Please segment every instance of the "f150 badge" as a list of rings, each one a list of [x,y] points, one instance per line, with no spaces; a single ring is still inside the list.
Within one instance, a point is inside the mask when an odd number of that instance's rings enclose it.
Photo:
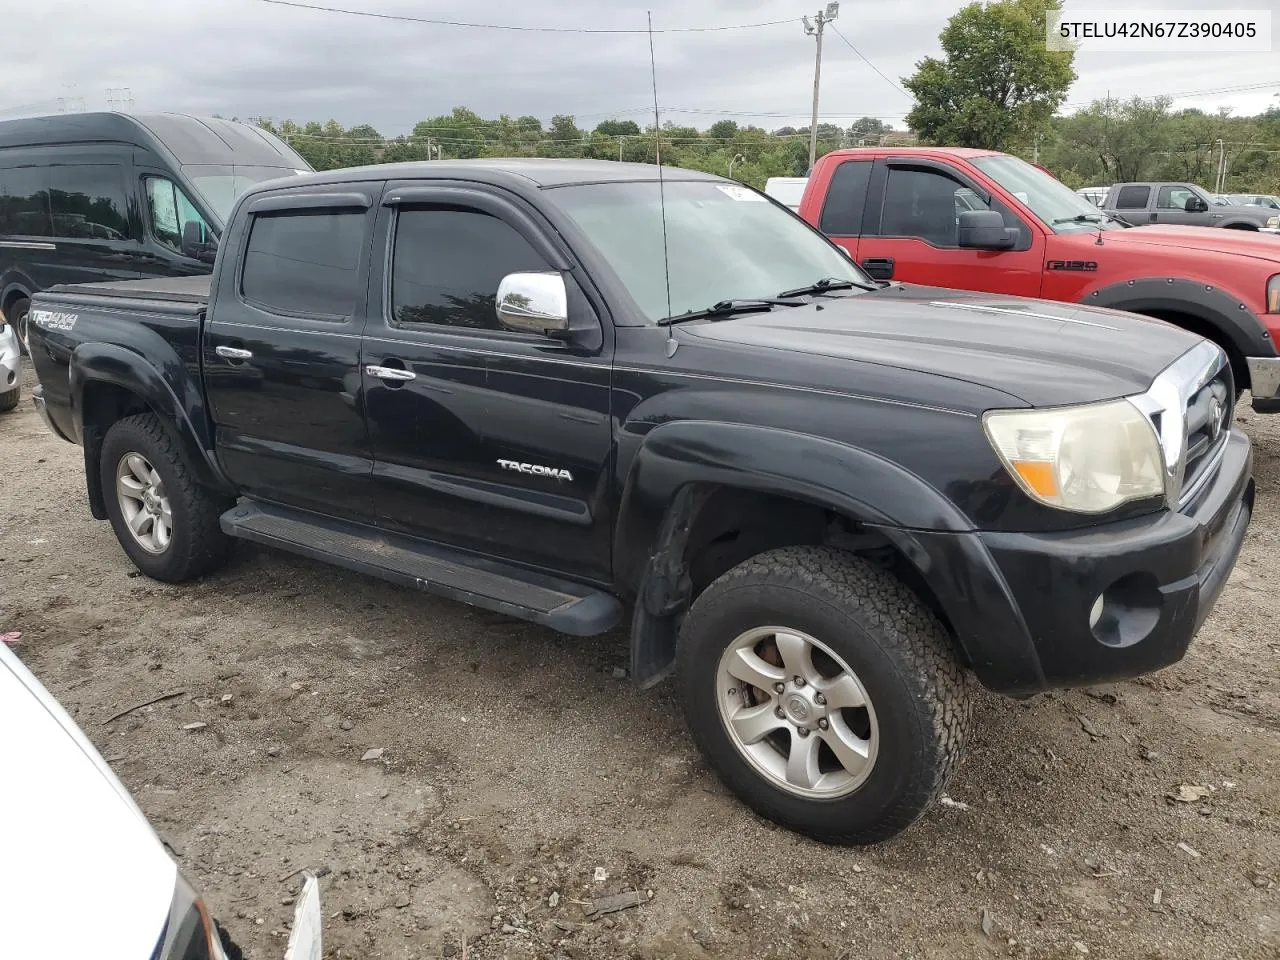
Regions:
[[[502,459],[497,460],[498,465],[506,470],[539,476],[545,476],[569,481],[573,480],[571,472],[565,469],[544,466]]]

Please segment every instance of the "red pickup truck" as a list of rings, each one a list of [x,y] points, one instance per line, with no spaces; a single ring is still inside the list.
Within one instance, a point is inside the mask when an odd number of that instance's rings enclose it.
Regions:
[[[1280,361],[1275,344],[1280,334],[1280,235],[1178,226],[1134,226],[1094,206],[1040,168],[1010,155],[963,148],[867,148],[830,152],[814,166],[798,213],[840,245],[874,278],[1099,306],[1151,315],[1218,342],[1230,357],[1238,387],[1251,389],[1254,410],[1280,413]]]

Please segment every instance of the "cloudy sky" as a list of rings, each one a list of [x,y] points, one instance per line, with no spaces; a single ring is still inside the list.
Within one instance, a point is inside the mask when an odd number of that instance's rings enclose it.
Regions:
[[[260,0],[3,0],[5,34],[40,55],[8,57],[0,65],[0,118],[77,109],[107,109],[112,90],[126,89],[136,111],[175,111],[372,124],[387,136],[405,132],[418,120],[463,103],[485,116],[572,113],[585,128],[614,116],[644,121],[651,113],[648,38],[642,35],[518,32],[431,25],[285,7]],[[659,90],[666,120],[703,127],[722,116],[771,128],[808,123],[814,43],[803,35],[798,17],[816,12],[819,0],[561,0],[553,5],[511,0],[298,0],[375,13],[518,25],[643,30],[646,10],[652,8],[655,29],[791,21],[773,26],[699,33],[664,33],[655,37]],[[1229,6],[1273,11],[1273,52],[1248,54],[1080,54],[1069,108],[1105,95],[1176,95],[1178,106],[1232,107],[1239,116],[1280,104],[1280,0],[1237,0]],[[845,1],[835,27],[895,83],[922,57],[938,52],[937,32],[962,4],[957,0]],[[845,124],[865,114],[901,125],[910,98],[877,73],[836,34],[827,33],[823,69],[822,119]],[[1088,0],[1068,3],[1068,9],[1205,9],[1208,0]]]

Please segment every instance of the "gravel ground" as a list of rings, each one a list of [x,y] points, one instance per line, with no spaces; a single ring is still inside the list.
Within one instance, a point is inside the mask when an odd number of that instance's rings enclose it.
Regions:
[[[982,695],[974,740],[945,804],[892,844],[861,850],[825,848],[758,820],[726,793],[692,748],[670,688],[639,694],[614,672],[626,662],[625,638],[573,639],[288,556],[244,547],[228,570],[201,583],[173,588],[138,577],[107,526],[88,518],[79,449],[52,437],[26,401],[18,413],[0,416],[0,630],[22,630],[20,654],[110,760],[249,958],[281,958],[300,868],[323,868],[326,956],[332,958],[897,958],[1280,958],[1280,598],[1265,558],[1276,550],[1280,419],[1238,414],[1255,443],[1260,490],[1257,517],[1225,594],[1184,662],[1139,681],[1015,702]],[[585,921],[582,901],[633,889],[646,902],[594,922]],[[104,724],[117,710],[176,689],[184,694]],[[1171,799],[1183,785],[1208,788],[1195,803]]]

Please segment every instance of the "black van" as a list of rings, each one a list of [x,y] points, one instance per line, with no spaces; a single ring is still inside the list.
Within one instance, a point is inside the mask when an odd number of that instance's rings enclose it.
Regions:
[[[140,116],[117,113],[81,113],[0,122],[0,304],[25,346],[27,309],[32,294],[56,284],[188,275],[211,272],[216,243],[237,195],[253,183],[311,171],[311,167],[283,141],[261,128],[235,121],[170,114]]]

